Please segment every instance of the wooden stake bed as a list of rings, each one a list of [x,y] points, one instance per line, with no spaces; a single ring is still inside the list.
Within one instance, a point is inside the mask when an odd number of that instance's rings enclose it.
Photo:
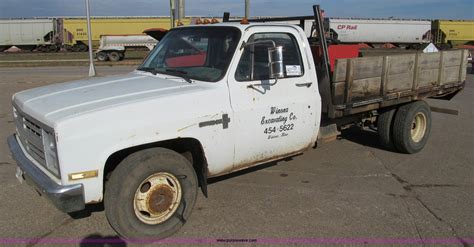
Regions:
[[[328,118],[337,118],[376,109],[430,97],[441,97],[455,93],[464,87],[466,76],[468,50],[453,50],[434,53],[420,53],[401,55],[370,57],[343,59],[336,60],[334,72],[332,76],[331,87],[333,109],[329,109]]]

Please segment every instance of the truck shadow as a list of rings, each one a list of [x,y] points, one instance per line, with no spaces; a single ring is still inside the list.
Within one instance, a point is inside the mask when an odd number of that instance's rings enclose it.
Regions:
[[[383,148],[379,141],[377,132],[373,130],[368,130],[355,126],[353,126],[341,132],[340,139],[345,139],[352,142],[365,146],[379,149],[384,150],[390,152],[395,152],[394,150],[390,150]],[[279,160],[263,164],[253,167],[248,168],[235,172],[229,174],[211,178],[207,180],[209,185],[212,184],[237,177],[260,170],[275,166],[282,161],[291,161],[295,157],[301,155],[301,154],[289,157]]]
[[[244,175],[250,173],[260,170],[268,168],[274,166],[278,164],[278,161],[275,161],[271,162],[253,167],[248,168],[235,172],[229,174],[211,178],[207,179],[208,185],[220,182],[221,181],[227,180],[230,179]]]
[[[352,126],[352,127],[342,131],[340,138],[343,139],[365,146],[373,148],[385,150],[389,152],[394,152],[393,150],[389,150],[384,148],[380,143],[379,141],[377,132],[373,130],[367,130],[356,126]]]
[[[97,234],[92,234],[87,236],[84,238],[79,242],[79,246],[84,247],[82,246],[93,247],[102,247],[106,246],[123,247],[127,246],[127,243],[123,240],[117,236],[102,236],[101,234],[95,233]]]
[[[92,213],[97,212],[103,212],[104,210],[104,205],[102,201],[101,203],[93,204],[86,204],[86,205],[85,209],[76,212],[68,213],[69,216],[74,219],[79,219],[86,218],[92,215]]]
[[[230,179],[241,176],[264,169],[278,165],[279,162],[284,161],[290,161],[295,157],[300,155],[302,154],[298,154],[293,156],[292,156],[278,160],[266,163],[252,167],[248,168],[235,172],[229,174],[211,178],[210,177],[207,181],[209,185],[211,184],[218,183],[218,182]]]

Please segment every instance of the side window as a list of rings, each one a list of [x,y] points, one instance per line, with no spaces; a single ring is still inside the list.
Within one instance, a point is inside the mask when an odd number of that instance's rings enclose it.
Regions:
[[[283,59],[285,71],[285,78],[294,77],[299,77],[304,74],[304,70],[300,52],[295,38],[291,34],[285,33],[259,33],[251,35],[247,43],[248,43],[240,60],[236,71],[235,78],[238,81],[270,80],[269,72],[268,49],[273,46],[272,41],[278,46],[283,46]]]

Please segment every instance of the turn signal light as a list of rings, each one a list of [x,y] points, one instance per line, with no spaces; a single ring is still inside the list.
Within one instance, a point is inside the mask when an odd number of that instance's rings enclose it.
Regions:
[[[248,19],[247,18],[243,18],[240,23],[240,24],[244,25],[248,25],[249,23]]]

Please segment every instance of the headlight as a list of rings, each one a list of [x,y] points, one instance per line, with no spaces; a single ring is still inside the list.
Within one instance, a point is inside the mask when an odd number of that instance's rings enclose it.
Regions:
[[[19,132],[17,126],[18,128],[18,113],[15,107],[13,107],[12,113],[14,122],[15,124],[15,128],[17,135]]]
[[[46,132],[48,131],[43,130],[42,133],[43,138],[44,154],[45,152],[46,167],[47,169],[54,174],[59,177],[60,176],[59,165],[58,161],[56,144],[55,137],[54,133]]]
[[[12,111],[14,119],[16,119],[18,117],[16,108],[14,106]]]

